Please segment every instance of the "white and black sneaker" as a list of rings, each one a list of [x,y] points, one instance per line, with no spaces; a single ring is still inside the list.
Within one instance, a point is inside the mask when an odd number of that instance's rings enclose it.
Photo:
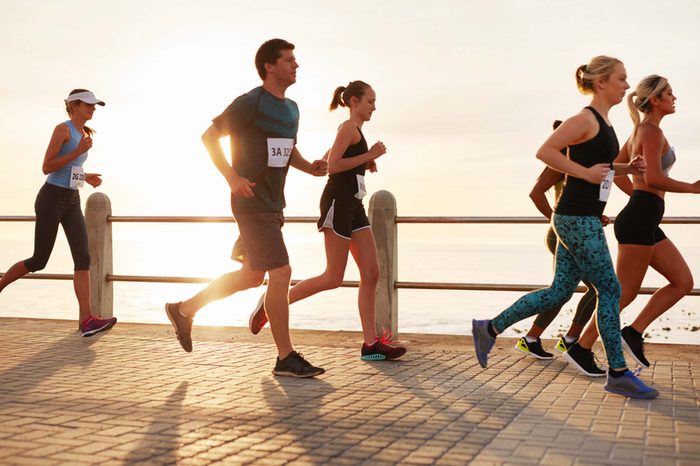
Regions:
[[[279,376],[285,376],[303,378],[313,377],[324,373],[326,369],[312,366],[309,362],[305,360],[301,354],[293,351],[281,361],[278,357],[272,374]]]
[[[621,330],[622,344],[627,353],[631,355],[636,362],[646,368],[650,368],[650,364],[644,354],[644,340],[642,335],[630,326],[626,326]]]
[[[601,369],[596,363],[596,355],[590,350],[584,348],[577,344],[574,344],[570,349],[563,354],[564,359],[571,365],[581,373],[590,377],[604,377],[606,374],[605,370]]]

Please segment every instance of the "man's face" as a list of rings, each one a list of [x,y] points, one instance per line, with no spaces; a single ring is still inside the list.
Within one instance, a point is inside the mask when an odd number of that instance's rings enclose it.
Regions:
[[[276,80],[281,84],[289,86],[296,82],[296,70],[299,66],[294,55],[293,50],[287,49],[281,51],[281,55],[274,64],[265,64],[268,77]]]

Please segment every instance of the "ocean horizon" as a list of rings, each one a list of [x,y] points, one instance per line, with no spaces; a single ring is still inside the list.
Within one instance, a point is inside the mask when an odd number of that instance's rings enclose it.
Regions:
[[[547,285],[552,279],[552,258],[543,243],[547,225],[417,225],[399,224],[399,281],[412,281]],[[113,228],[114,273],[124,275],[190,276],[215,277],[240,267],[228,257],[238,232],[235,224],[115,224]],[[493,317],[521,296],[521,292],[415,290],[400,289],[399,295],[398,333],[420,333],[466,335],[470,333],[472,319]],[[78,311],[70,280],[19,280],[0,293],[0,317],[77,319]],[[186,299],[206,285],[202,284],[164,284],[115,282],[114,287],[114,315],[124,322],[151,323],[169,323],[163,311],[163,303]],[[290,309],[290,327],[299,329],[360,331],[356,287],[323,292],[292,305]],[[686,297],[648,328],[647,337],[649,342],[700,344],[699,298]],[[303,279],[319,274],[325,266],[323,239],[313,224],[288,224],[284,228],[294,279]],[[195,324],[208,325],[246,326],[250,312],[265,288],[258,288],[241,292],[205,307],[196,315]],[[16,261],[32,254],[33,223],[17,224],[3,223],[4,236],[0,241],[0,269],[5,270]],[[700,246],[693,244],[692,225],[665,225],[664,229],[684,255],[692,270],[700,270]],[[72,273],[72,260],[63,232],[59,236],[45,273]],[[544,334],[543,338],[553,338],[566,332],[581,294],[577,292]],[[632,321],[650,297],[641,294],[621,315],[623,325]],[[534,317],[516,324],[505,332],[505,336],[517,336],[526,332]],[[650,269],[642,286],[664,286],[664,278]],[[357,267],[350,257],[345,280],[358,280]],[[606,228],[613,260],[617,252],[611,228]]]

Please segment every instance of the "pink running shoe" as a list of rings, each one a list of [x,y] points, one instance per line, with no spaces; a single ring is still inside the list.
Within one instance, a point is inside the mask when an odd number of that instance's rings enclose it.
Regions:
[[[264,302],[265,298],[265,294],[263,294],[260,299],[253,311],[250,317],[249,322],[249,328],[252,334],[257,335],[262,329],[267,324],[268,320],[265,310]]]
[[[367,361],[394,360],[403,356],[407,350],[404,346],[397,342],[392,341],[392,337],[391,332],[384,331],[383,335],[376,340],[371,346],[363,343],[361,351],[361,359]]]
[[[105,331],[109,329],[114,326],[118,322],[116,317],[107,318],[103,318],[96,316],[90,316],[90,317],[81,322],[81,331],[83,337],[88,337],[100,332]]]

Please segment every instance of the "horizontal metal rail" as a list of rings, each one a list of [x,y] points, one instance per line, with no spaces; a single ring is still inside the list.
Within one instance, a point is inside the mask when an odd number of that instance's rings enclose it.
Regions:
[[[453,291],[490,291],[527,292],[543,288],[548,285],[517,284],[469,283],[435,282],[396,281],[395,289],[430,290]],[[107,281],[114,282],[153,283],[174,283],[185,284],[208,283],[214,279],[210,277],[157,276],[141,275],[121,275],[111,274],[106,277]],[[24,279],[39,279],[72,280],[74,275],[70,274],[35,273],[27,275]],[[343,281],[340,287],[349,288],[356,288],[360,285],[358,281]],[[650,295],[658,289],[651,287],[642,287],[638,294]],[[692,296],[700,296],[700,289],[695,288],[687,295]],[[578,286],[576,292],[586,292],[585,286]],[[302,280],[293,279],[290,284],[295,285]],[[0,277],[4,274],[0,273]]]
[[[108,274],[106,278],[107,281],[116,282],[128,282],[151,283],[207,283],[213,280],[215,278],[207,277],[193,277],[171,276],[152,276],[130,275],[124,275]],[[341,287],[359,287],[359,281],[344,281],[341,285]],[[292,279],[290,284],[294,285],[300,282],[302,280]],[[264,283],[265,285],[267,282],[267,278]]]
[[[492,217],[470,216],[455,217],[435,216],[396,216],[396,223],[411,224],[545,224],[550,222],[545,218],[540,216],[534,217],[512,217],[496,216]],[[114,223],[236,223],[232,216],[108,216],[107,221]],[[661,222],[665,224],[700,224],[700,217],[664,217]],[[302,216],[285,217],[285,223],[314,223],[318,221],[318,217]],[[35,222],[35,216],[0,216],[0,222]],[[610,217],[612,223],[616,217]]]
[[[108,216],[107,221],[114,223],[193,223],[235,223],[235,219],[231,216]],[[318,217],[285,217],[285,223],[317,223]]]
[[[545,287],[547,285],[432,282],[420,282],[396,281],[394,285],[396,289],[464,291],[500,291],[527,292]],[[548,224],[548,220],[542,217],[483,217],[405,216],[396,218],[396,223],[413,224]],[[236,223],[232,216],[109,216],[106,221],[129,223]],[[157,283],[208,283],[213,279],[209,277],[185,277],[111,274],[106,277],[107,281],[116,282]],[[73,274],[34,273],[23,277],[29,279],[73,280]],[[700,217],[667,217],[661,222],[667,224],[700,224]],[[0,222],[35,222],[35,216],[0,216]],[[315,223],[319,217],[298,216],[285,218],[286,223]],[[343,281],[340,287],[359,287],[359,281]],[[639,293],[649,295],[655,292],[657,288],[643,287]],[[700,296],[700,289],[695,288],[688,294],[692,296]],[[585,287],[579,286],[576,291],[585,292]],[[294,279],[292,285],[301,281]]]

